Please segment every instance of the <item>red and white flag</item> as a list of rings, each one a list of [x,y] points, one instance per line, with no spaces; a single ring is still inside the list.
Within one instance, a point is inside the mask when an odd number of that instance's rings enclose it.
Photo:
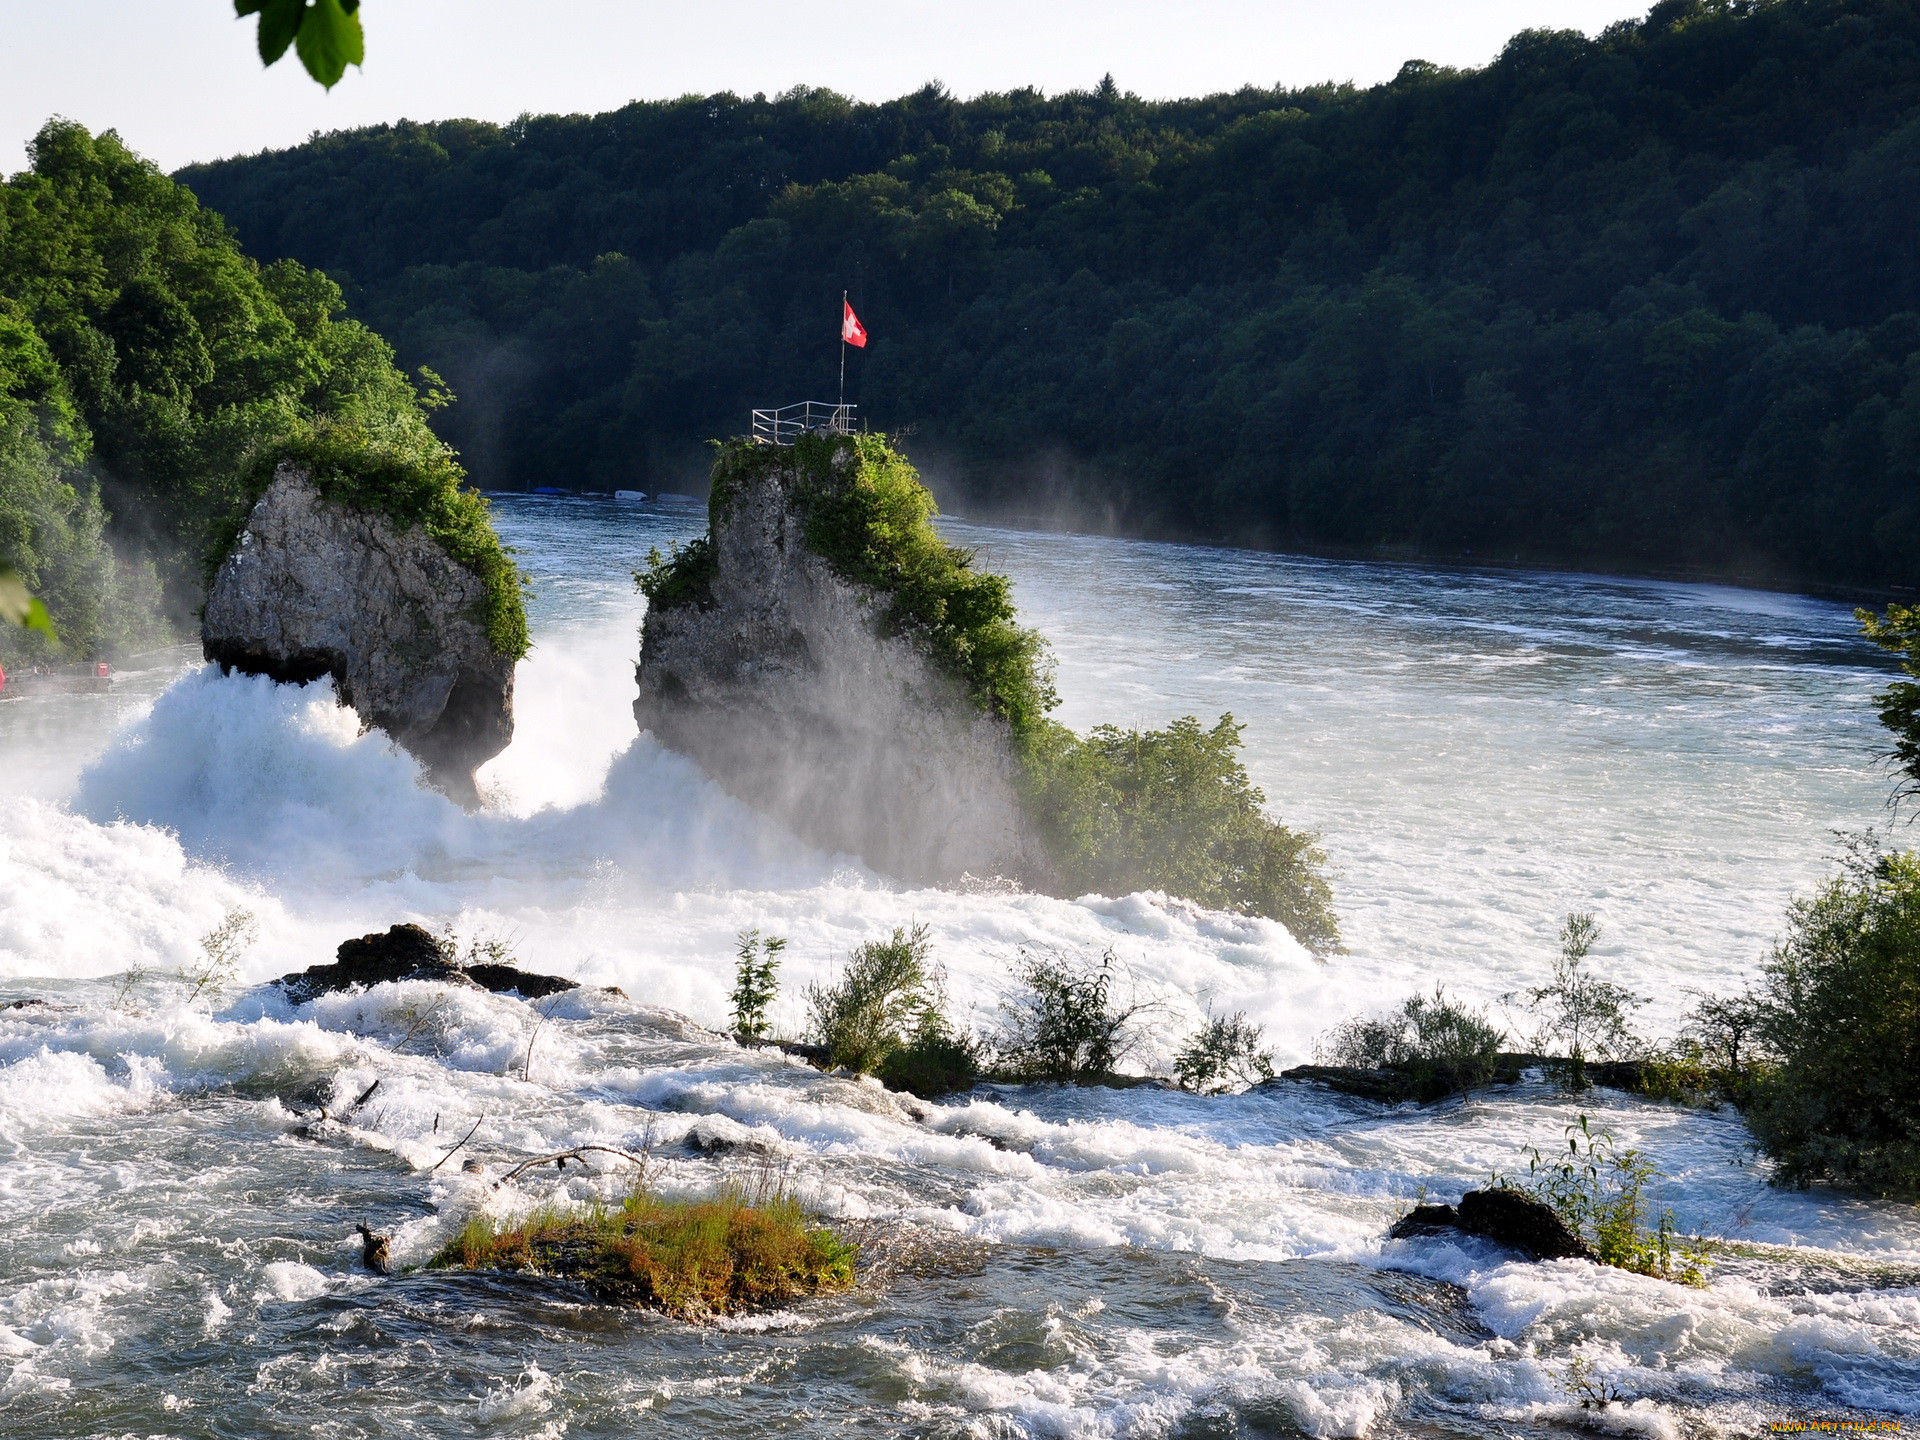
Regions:
[[[867,333],[848,301],[843,298],[843,314],[842,337],[843,342],[863,349],[867,342]]]

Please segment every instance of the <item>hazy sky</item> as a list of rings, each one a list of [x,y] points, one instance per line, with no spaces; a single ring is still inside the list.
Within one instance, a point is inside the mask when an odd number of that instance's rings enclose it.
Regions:
[[[23,165],[22,145],[52,113],[113,129],[163,167],[296,143],[312,132],[407,117],[510,119],[523,112],[605,111],[631,100],[719,90],[776,92],[804,82],[879,101],[938,78],[961,95],[1034,85],[1050,93],[1091,86],[1110,71],[1121,87],[1153,98],[1206,93],[1250,83],[1378,82],[1414,56],[1442,64],[1484,65],[1519,28],[1552,27],[1587,31],[1645,10],[1636,0],[1189,0],[1185,5],[1119,0],[677,0],[363,0],[369,62],[328,94],[308,80],[291,56],[264,72],[253,49],[254,21],[234,19],[230,0],[1,0],[7,78],[0,90],[0,171]]]

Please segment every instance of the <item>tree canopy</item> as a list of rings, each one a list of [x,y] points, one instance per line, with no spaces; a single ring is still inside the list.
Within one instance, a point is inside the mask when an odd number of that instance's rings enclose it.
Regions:
[[[637,103],[607,114],[378,126],[187,170],[179,177],[230,218],[251,254],[325,268],[407,360],[443,370],[467,402],[435,420],[486,484],[696,488],[702,439],[741,430],[748,407],[831,392],[838,293],[848,287],[875,340],[850,371],[864,414],[913,442],[945,494],[986,511],[1079,518],[1150,533],[1478,560],[1526,559],[1800,583],[1902,584],[1920,568],[1920,264],[1920,8],[1911,0],[1665,0],[1597,35],[1527,30],[1479,71],[1408,62],[1393,81],[1149,102],[1114,89],[956,97],[937,86],[879,105],[813,89]]]
[[[421,509],[401,491],[457,492],[461,471],[425,423],[423,401],[383,340],[359,321],[341,318],[341,289],[324,275],[289,259],[263,265],[243,253],[222,219],[108,132],[97,136],[71,121],[53,121],[31,143],[31,167],[0,185],[0,561],[43,601],[69,655],[95,655],[155,641],[194,611],[206,576],[280,457],[325,451],[332,471],[379,472],[382,506]],[[491,576],[498,545],[481,514],[445,524],[464,531],[468,564]],[[52,655],[51,636],[0,631],[0,654]],[[518,613],[518,581],[506,565],[499,608]],[[512,614],[497,628],[511,648]],[[461,508],[445,495],[434,514]]]

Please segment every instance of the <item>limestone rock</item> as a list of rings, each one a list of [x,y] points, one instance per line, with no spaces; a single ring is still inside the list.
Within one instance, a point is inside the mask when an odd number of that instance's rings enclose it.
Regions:
[[[465,806],[478,804],[473,771],[510,743],[515,662],[493,652],[482,618],[485,583],[419,529],[403,532],[382,515],[353,510],[324,499],[301,468],[283,462],[214,580],[203,615],[203,653],[221,667],[303,684],[331,674],[340,699],[422,761],[431,783]]]
[[[912,883],[951,883],[970,873],[1043,884],[1051,869],[1017,795],[1011,729],[1003,719],[982,712],[913,634],[884,634],[888,597],[843,578],[806,546],[796,466],[788,451],[733,483],[713,518],[714,571],[708,594],[650,607],[644,622],[635,716],[641,728],[695,761],[730,794],[774,816],[815,846],[857,855],[876,869]]]

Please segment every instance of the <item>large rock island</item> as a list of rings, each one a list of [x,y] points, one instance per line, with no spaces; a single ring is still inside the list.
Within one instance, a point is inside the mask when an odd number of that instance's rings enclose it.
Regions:
[[[512,737],[514,667],[521,645],[501,644],[488,625],[500,581],[454,555],[424,524],[400,525],[387,512],[323,495],[309,467],[283,460],[216,574],[203,614],[203,652],[224,667],[301,685],[331,675],[339,698],[420,760],[431,783],[464,806],[479,803],[473,771],[507,746]],[[511,597],[513,617],[520,615],[517,580]]]
[[[919,884],[999,876],[1044,885],[1052,868],[1019,794],[1013,731],[1006,715],[970,699],[965,681],[940,661],[931,629],[903,614],[890,588],[852,578],[825,531],[885,482],[890,455],[864,436],[804,437],[797,447],[731,444],[715,465],[710,534],[642,580],[651,600],[644,624],[635,713],[640,727],[694,760],[733,795],[777,817],[814,845],[858,855],[876,869]]]

